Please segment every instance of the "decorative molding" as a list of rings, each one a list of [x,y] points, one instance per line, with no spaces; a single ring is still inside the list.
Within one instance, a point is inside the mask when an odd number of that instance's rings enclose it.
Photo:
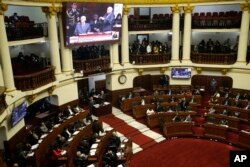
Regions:
[[[184,9],[185,14],[188,13],[192,13],[194,9],[194,6],[190,6],[188,3],[188,6],[183,7],[183,11]]]
[[[138,74],[141,75],[143,74],[144,70],[145,69],[138,69]]]
[[[27,99],[30,104],[34,101],[37,96],[38,95],[34,94],[29,96],[28,95]]]
[[[52,16],[56,16],[58,12],[59,13],[61,11],[61,7],[56,7],[53,2],[52,6],[48,7],[42,7],[42,11],[51,17]]]
[[[178,13],[176,14],[180,13],[181,9],[182,8],[177,5],[179,4],[177,4],[173,7],[171,7],[172,14],[173,13]]]
[[[160,69],[160,73],[163,74],[164,74],[167,69],[167,67],[161,67]]]
[[[222,69],[221,71],[223,75],[226,75],[228,71],[228,69]]]
[[[241,10],[244,11],[250,11],[250,4],[249,3],[245,3],[240,5],[241,6]]]
[[[0,15],[4,15],[4,12],[8,10],[8,5],[3,3],[0,1]]]
[[[53,94],[53,92],[56,88],[56,86],[53,86],[48,89],[48,94],[51,95]]]
[[[128,6],[124,6],[123,9],[123,15],[128,15],[130,11],[130,8],[126,7]]]
[[[198,74],[201,74],[202,70],[202,68],[201,67],[197,67],[196,70]]]

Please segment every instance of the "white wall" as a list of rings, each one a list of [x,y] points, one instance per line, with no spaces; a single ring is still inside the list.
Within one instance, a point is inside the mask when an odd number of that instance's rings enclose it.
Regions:
[[[14,14],[15,12],[19,15],[17,16],[29,16],[30,21],[34,21],[36,23],[42,23],[47,22],[47,20],[45,15],[46,14],[42,12],[42,8],[40,7],[35,7],[21,6],[17,6],[9,5],[8,7],[8,11],[5,12],[5,13],[6,16],[10,16]]]
[[[95,75],[89,76],[88,80],[89,86],[89,90],[93,89],[94,88],[95,90],[95,81],[103,80],[106,79],[106,75],[104,74],[100,74],[102,75]]]
[[[223,12],[230,11],[241,11],[240,5],[238,4],[234,4],[236,5],[214,5],[208,6],[210,5],[202,6],[195,6],[193,13],[198,12],[198,13],[203,12],[208,12],[206,11],[212,12],[216,12],[225,11]]]

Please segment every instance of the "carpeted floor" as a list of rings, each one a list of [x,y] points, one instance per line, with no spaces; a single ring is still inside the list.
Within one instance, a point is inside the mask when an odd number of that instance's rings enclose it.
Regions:
[[[207,140],[203,139],[185,138],[178,138],[180,139],[166,140],[145,150],[134,155],[133,156],[130,163],[130,167],[229,167],[229,151],[238,149],[234,147],[226,144]]]

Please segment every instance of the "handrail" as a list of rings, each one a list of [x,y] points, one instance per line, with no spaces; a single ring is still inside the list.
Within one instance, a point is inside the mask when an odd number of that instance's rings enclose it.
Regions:
[[[225,65],[234,64],[236,62],[237,58],[237,54],[236,52],[226,53],[207,53],[191,52],[191,60],[193,63],[206,64],[227,64]]]
[[[170,62],[171,57],[171,53],[169,51],[168,53],[158,54],[130,54],[130,62],[133,64],[139,65],[152,64],[165,64]]]
[[[21,75],[14,75],[15,85],[18,90],[26,91],[27,90],[35,89],[41,86],[45,85],[54,81],[55,81],[55,78],[54,73],[55,67],[49,67],[47,68],[37,72],[31,73],[33,74]]]

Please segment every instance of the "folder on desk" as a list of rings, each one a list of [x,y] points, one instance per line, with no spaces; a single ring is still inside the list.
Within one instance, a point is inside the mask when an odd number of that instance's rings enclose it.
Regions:
[[[95,144],[92,144],[91,149],[93,149],[97,148],[98,144],[97,143],[93,143]]]
[[[39,145],[42,141],[42,139],[39,139],[38,141]]]
[[[78,131],[76,131],[72,134],[75,135],[76,135],[80,132]]]
[[[26,155],[29,157],[30,157],[34,156],[34,152],[30,152]]]
[[[73,140],[73,137],[72,137],[68,139],[68,143],[69,142]]]
[[[61,153],[61,155],[65,155],[67,151],[65,150],[64,149]]]
[[[92,156],[96,154],[96,149],[91,149],[90,152],[91,157]]]
[[[45,138],[47,135],[48,134],[43,134],[41,137],[41,139]]]
[[[34,150],[38,148],[39,144],[34,144],[36,145],[32,145],[31,150]]]
[[[106,130],[106,131],[110,131],[114,129],[112,127],[108,127]]]
[[[121,146],[119,147],[124,148],[125,146],[125,144],[121,144]]]

